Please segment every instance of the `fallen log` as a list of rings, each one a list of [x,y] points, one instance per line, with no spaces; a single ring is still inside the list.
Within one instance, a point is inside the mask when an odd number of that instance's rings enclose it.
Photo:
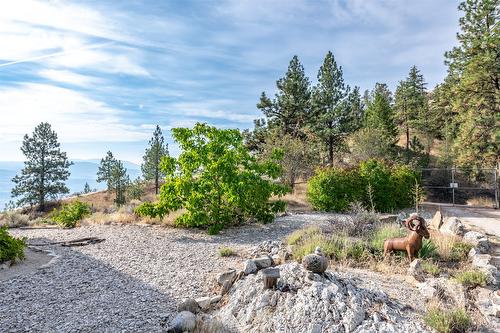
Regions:
[[[29,243],[26,245],[31,246],[40,246],[59,245],[67,247],[82,246],[100,243],[104,241],[105,239],[94,237],[86,237],[88,238],[83,238],[67,241],[62,241],[45,243],[35,244]]]

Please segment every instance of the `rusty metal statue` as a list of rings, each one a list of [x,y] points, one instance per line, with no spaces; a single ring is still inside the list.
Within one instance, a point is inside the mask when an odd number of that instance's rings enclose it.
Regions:
[[[406,251],[411,262],[422,246],[422,238],[429,238],[430,236],[429,232],[426,227],[425,220],[421,217],[415,214],[408,218],[405,222],[405,226],[411,231],[406,237],[402,238],[397,238],[389,239],[385,240],[384,245],[384,256],[394,251]]]

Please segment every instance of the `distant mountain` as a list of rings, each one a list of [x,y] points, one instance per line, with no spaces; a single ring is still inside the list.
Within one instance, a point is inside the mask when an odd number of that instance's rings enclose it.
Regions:
[[[73,160],[74,164],[70,168],[71,175],[67,181],[66,184],[70,190],[70,194],[83,191],[85,183],[88,182],[91,188],[100,190],[105,189],[106,184],[102,183],[97,183],[95,180],[100,160]],[[11,180],[24,166],[24,162],[8,161],[0,161],[0,211],[4,208],[6,203],[11,199],[11,190],[14,185]],[[131,180],[136,178],[141,175],[140,166],[134,163],[127,161],[123,161]]]

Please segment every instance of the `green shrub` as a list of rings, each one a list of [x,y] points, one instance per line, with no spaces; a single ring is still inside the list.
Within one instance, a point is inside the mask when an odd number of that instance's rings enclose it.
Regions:
[[[460,309],[455,309],[447,311],[441,309],[436,307],[433,307],[428,310],[424,318],[425,323],[436,330],[439,333],[465,333],[472,325],[472,321],[470,317],[464,310]]]
[[[315,209],[323,211],[347,211],[351,203],[362,200],[364,185],[357,169],[329,168],[318,170],[316,175],[309,180],[307,192],[308,199]]]
[[[440,267],[436,264],[430,261],[423,261],[422,263],[422,267],[423,271],[427,273],[432,275],[437,276],[441,271]]]
[[[228,247],[221,247],[219,250],[219,255],[222,257],[227,257],[235,255],[237,253],[234,250]]]
[[[470,244],[462,241],[456,241],[458,242],[454,242],[451,248],[450,260],[455,261],[462,261],[466,259],[467,259],[469,251],[474,247]]]
[[[365,207],[372,207],[378,211],[392,211],[396,209],[409,207],[413,205],[413,188],[420,180],[417,173],[405,165],[391,166],[381,161],[375,160],[369,160],[362,162],[354,168],[340,168],[336,167],[321,169],[309,180],[307,195],[310,202],[315,209],[325,211],[346,211],[352,203],[360,200]]]
[[[430,239],[423,239],[422,246],[418,253],[418,257],[421,258],[425,259],[434,258],[438,258],[439,256],[437,251],[437,247],[434,245]]]
[[[372,248],[375,252],[379,254],[383,253],[385,240],[390,238],[403,237],[407,234],[405,230],[396,224],[382,224],[376,228],[370,237],[369,243]]]
[[[243,135],[237,130],[221,129],[198,123],[193,129],[183,128],[172,129],[174,140],[180,145],[182,152],[178,158],[167,157],[162,160],[162,170],[167,178],[161,188],[159,201],[155,203],[144,203],[136,209],[136,213],[153,217],[162,217],[173,211],[185,209],[184,213],[175,219],[176,226],[209,228],[209,233],[216,233],[226,226],[241,223],[251,219],[265,223],[272,222],[276,213],[284,210],[285,204],[282,200],[270,201],[271,197],[284,195],[288,188],[273,181],[279,178],[282,170],[278,163],[283,154],[276,150],[268,160],[258,161],[243,144]]]
[[[79,201],[75,201],[70,203],[65,204],[59,209],[54,211],[51,215],[51,219],[61,226],[67,228],[72,228],[76,226],[77,222],[81,220],[82,218],[91,214],[91,209],[89,205],[85,203]]]
[[[467,287],[471,287],[473,288],[477,286],[486,286],[487,282],[487,277],[485,273],[481,271],[473,270],[468,270],[470,271],[465,271],[457,273],[454,277],[455,280],[463,285]]]
[[[15,261],[17,259],[24,260],[25,256],[24,251],[25,246],[26,246],[24,238],[20,239],[9,235],[7,227],[3,226],[4,227],[0,227],[0,263],[9,260]]]

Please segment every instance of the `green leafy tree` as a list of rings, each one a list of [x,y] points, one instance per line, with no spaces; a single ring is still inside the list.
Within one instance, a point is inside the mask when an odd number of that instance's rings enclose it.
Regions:
[[[128,187],[130,183],[130,180],[126,169],[121,161],[116,161],[112,167],[110,173],[110,177],[109,181],[110,189],[115,192],[115,203],[119,206],[125,204],[126,200],[125,194]]]
[[[141,166],[142,172],[144,179],[149,181],[154,179],[155,185],[155,193],[158,194],[159,186],[159,179],[165,176],[161,171],[160,165],[162,158],[168,156],[168,145],[164,142],[164,138],[161,130],[159,126],[157,125],[155,130],[153,136],[149,142],[149,147],[147,148],[143,157],[144,162]]]
[[[21,149],[26,158],[21,174],[15,176],[12,180],[16,186],[11,190],[12,197],[20,197],[17,201],[18,206],[29,204],[30,206],[37,205],[39,210],[44,211],[47,200],[54,199],[59,195],[69,193],[69,189],[65,185],[65,181],[70,177],[69,166],[73,163],[67,160],[66,153],[61,151],[56,132],[52,130],[50,123],[41,123],[35,127],[32,137],[25,135]]]
[[[456,121],[458,125],[454,147],[457,165],[466,167],[475,168],[495,165],[499,161],[500,151],[500,92],[500,26],[498,22],[500,5],[498,0],[468,0],[462,2],[458,7],[464,14],[459,21],[461,31],[456,35],[460,45],[445,54],[450,81],[455,83],[451,88],[451,104],[457,115]]]
[[[391,94],[386,84],[381,84],[377,83],[375,88],[367,105],[365,116],[365,121],[366,127],[376,129],[374,128],[380,129],[385,136],[395,142],[397,138],[397,130],[394,119],[394,112],[391,104],[392,100]]]
[[[110,191],[112,190],[111,181],[111,174],[112,170],[117,163],[117,161],[114,157],[111,151],[108,151],[105,158],[101,159],[97,174],[97,178],[96,181],[99,182],[106,182],[107,186],[107,190]]]
[[[294,56],[290,62],[288,69],[284,77],[279,79],[276,84],[278,90],[274,99],[270,99],[264,91],[261,95],[260,100],[257,106],[267,118],[270,127],[279,127],[284,134],[288,134],[297,137],[302,134],[301,130],[307,123],[309,119],[311,111],[310,99],[311,93],[310,82],[305,74],[304,69],[297,56]]]
[[[277,163],[280,157],[277,151],[271,160],[259,161],[245,147],[242,134],[237,130],[221,129],[198,123],[193,129],[185,128],[176,128],[172,130],[174,139],[180,146],[182,152],[178,158],[168,157],[162,160],[162,168],[167,178],[161,188],[159,201],[155,203],[145,203],[138,207],[136,213],[144,215],[162,217],[173,211],[184,208],[186,211],[175,220],[176,225],[191,227],[208,227],[210,233],[216,233],[225,226],[243,222],[250,218],[265,222],[272,222],[275,213],[284,209],[284,203],[280,201],[268,201],[274,195],[283,195],[287,188],[272,181],[281,175],[281,169]]]
[[[318,84],[313,88],[312,99],[313,117],[311,117],[311,126],[315,134],[323,141],[327,148],[329,164],[333,164],[334,152],[342,147],[346,136],[353,128],[353,117],[350,111],[348,100],[349,88],[344,82],[342,69],[336,62],[332,52],[328,52],[318,73]]]

